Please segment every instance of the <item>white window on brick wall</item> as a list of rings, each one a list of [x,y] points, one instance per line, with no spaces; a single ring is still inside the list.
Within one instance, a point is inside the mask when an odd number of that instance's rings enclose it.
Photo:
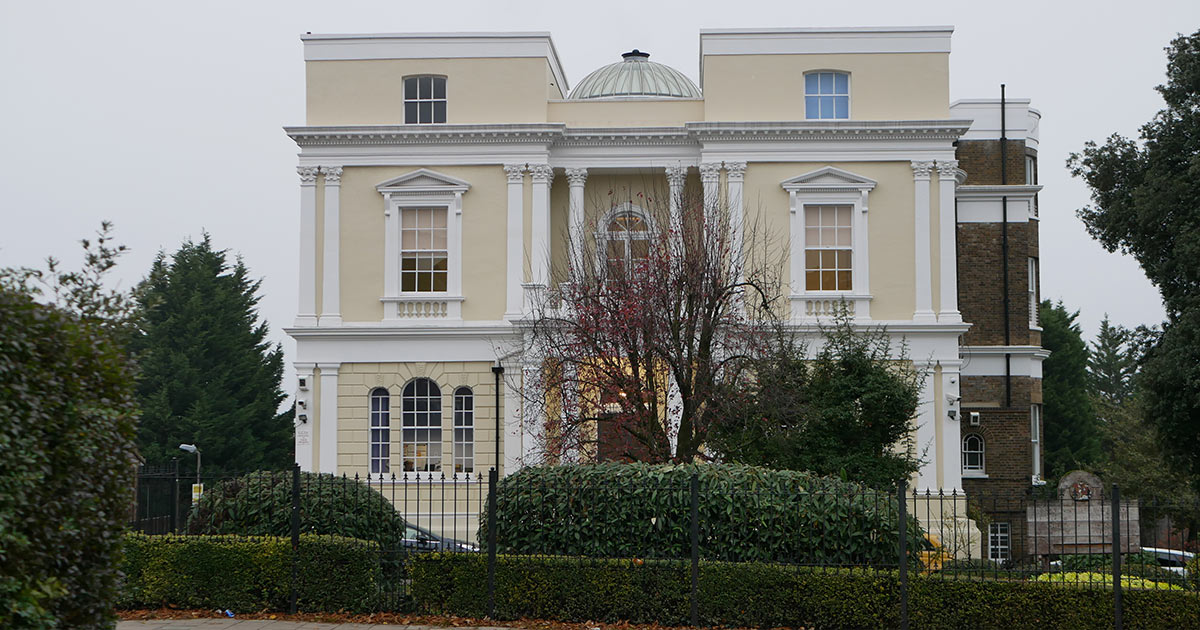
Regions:
[[[965,473],[985,473],[985,444],[983,439],[980,435],[972,433],[963,437],[962,446],[962,471]]]
[[[1042,408],[1040,404],[1032,404],[1030,411],[1031,438],[1032,473],[1033,479],[1040,479],[1042,474],[1040,437],[1041,427],[1041,416]]]
[[[1038,310],[1039,306],[1037,286],[1038,282],[1038,259],[1033,257],[1028,257],[1028,296],[1029,326],[1036,329],[1038,325]]]
[[[474,416],[473,393],[469,387],[462,386],[456,389],[454,396],[454,439],[453,444],[454,454],[454,473],[472,473],[474,469]]]
[[[1009,522],[991,522],[989,526],[988,557],[990,560],[999,561],[1009,560],[1011,551],[1011,531]]]
[[[403,390],[402,403],[402,447],[404,472],[440,472],[442,455],[442,405],[440,389],[436,383],[427,378],[417,378],[407,384]]]
[[[852,291],[852,270],[853,249],[852,232],[853,208],[849,205],[805,205],[805,291]]]
[[[390,472],[390,396],[388,390],[381,388],[376,388],[369,394],[370,414],[370,473],[382,475]]]

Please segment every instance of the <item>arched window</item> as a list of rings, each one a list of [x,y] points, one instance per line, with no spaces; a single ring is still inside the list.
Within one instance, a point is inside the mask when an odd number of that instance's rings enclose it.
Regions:
[[[818,71],[805,74],[805,119],[849,119],[849,74],[843,72],[825,71]]]
[[[370,392],[370,474],[384,474],[390,472],[390,396],[388,390],[379,387]]]
[[[453,441],[454,455],[454,473],[470,473],[474,471],[474,418],[473,391],[468,387],[464,386],[456,389],[454,395],[454,437]]]
[[[983,438],[976,434],[969,434],[963,437],[962,448],[962,469],[964,472],[971,471],[982,473],[985,469],[985,447]]]
[[[441,393],[437,384],[428,378],[417,378],[407,384],[403,390],[402,401],[402,448],[404,472],[441,472],[441,444],[442,440]]]
[[[609,274],[619,276],[637,260],[645,260],[649,255],[650,240],[652,233],[651,227],[645,215],[636,206],[628,205],[624,208],[613,211],[607,218],[601,235],[605,245],[605,260]]]

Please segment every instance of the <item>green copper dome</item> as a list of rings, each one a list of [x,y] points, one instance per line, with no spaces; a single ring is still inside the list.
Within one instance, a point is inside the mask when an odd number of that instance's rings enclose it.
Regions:
[[[636,49],[622,55],[623,61],[605,66],[592,72],[579,82],[568,98],[574,100],[632,97],[671,98],[701,98],[701,92],[691,80],[674,68],[648,60],[649,54]]]

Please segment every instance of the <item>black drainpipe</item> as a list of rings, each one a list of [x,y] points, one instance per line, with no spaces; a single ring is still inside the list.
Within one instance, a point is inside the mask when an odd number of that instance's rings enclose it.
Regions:
[[[496,463],[495,468],[499,473],[501,462],[500,456],[501,450],[501,386],[504,369],[502,365],[497,364],[492,367],[492,371],[494,375],[495,401],[495,451]]]
[[[1009,259],[1007,195],[1002,195],[1002,232],[1003,308],[1004,338],[1006,347],[1011,345],[1010,306],[1009,271]],[[1005,84],[1001,84],[1001,181],[1001,185],[1007,185],[1007,152]],[[1011,353],[1005,352],[1005,407],[1009,409],[1012,405],[1011,370]]]

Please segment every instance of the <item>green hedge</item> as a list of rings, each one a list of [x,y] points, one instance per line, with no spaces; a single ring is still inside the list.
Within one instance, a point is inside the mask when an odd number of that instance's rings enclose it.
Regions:
[[[152,536],[128,534],[125,540],[122,570],[125,576],[119,605],[125,608],[168,605],[185,608],[227,609],[237,612],[288,609],[291,590],[292,554],[290,539],[274,537],[208,536]],[[380,560],[378,546],[368,541],[328,536],[301,535],[299,553],[298,608],[303,611],[365,611],[375,609],[380,601]]]
[[[501,479],[498,485],[497,550],[508,554],[607,557],[690,558],[690,484],[693,474],[698,477],[701,557],[725,561],[786,561],[828,565],[895,564],[899,524],[897,499],[892,493],[880,493],[856,483],[794,471],[780,471],[742,465],[662,465],[609,463],[605,464],[527,468]],[[909,549],[918,550],[929,547],[915,518],[908,518]],[[481,518],[479,540],[487,540],[487,518]]]
[[[565,621],[621,621],[682,625],[689,622],[690,565],[686,562],[663,562],[609,559],[500,556],[496,565],[496,617],[500,619],[538,618]],[[699,609],[702,623],[747,627],[895,628],[899,621],[899,590],[896,572],[853,569],[821,569],[759,563],[704,563],[699,568]],[[1013,630],[1048,628],[1099,629],[1112,627],[1112,591],[1103,589],[1069,589],[1028,581],[945,580],[910,574],[909,605],[911,627],[931,629],[990,628]],[[413,595],[421,612],[481,617],[487,613],[487,560],[485,555],[428,554],[413,559]],[[1200,596],[1183,591],[1124,591],[1125,628],[1149,629],[1193,627],[1200,614]]]

